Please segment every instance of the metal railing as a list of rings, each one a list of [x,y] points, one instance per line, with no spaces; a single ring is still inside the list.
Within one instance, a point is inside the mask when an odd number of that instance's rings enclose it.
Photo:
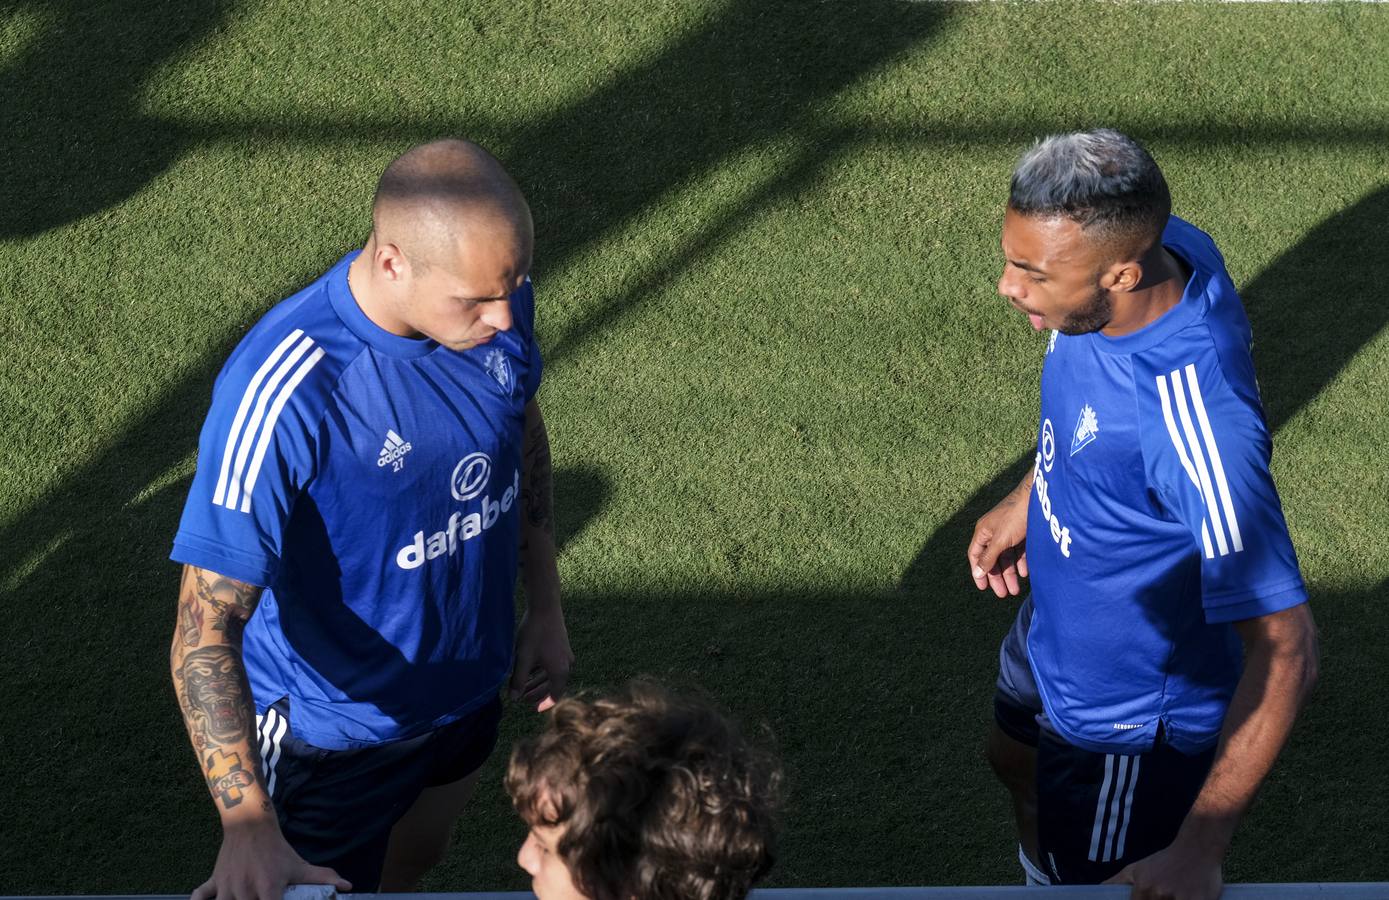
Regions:
[[[1127,900],[1130,890],[1125,886],[1057,886],[1044,889],[1020,886],[964,886],[957,887],[778,888],[753,890],[750,900],[1020,900],[1025,897],[1035,900]],[[1231,884],[1226,886],[1221,900],[1389,900],[1389,882],[1371,883]],[[336,900],[357,897],[372,897],[378,900],[535,900],[530,892],[434,893],[396,894],[339,894],[329,887],[291,886],[284,900]],[[0,897],[4,900],[186,900],[186,895],[52,897],[28,896]]]

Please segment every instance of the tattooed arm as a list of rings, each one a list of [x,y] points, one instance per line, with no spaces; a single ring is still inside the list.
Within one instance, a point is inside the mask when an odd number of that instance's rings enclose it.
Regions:
[[[257,775],[251,751],[254,710],[241,658],[242,630],[260,598],[261,589],[191,566],[185,566],[180,590],[177,631],[171,651],[171,666],[176,694],[204,776],[220,813],[225,814],[249,801],[249,807],[231,817],[240,819],[257,811],[274,816],[271,805]]]
[[[548,709],[563,694],[574,658],[569,643],[560,602],[560,588],[553,528],[553,474],[549,440],[538,403],[533,399],[526,407],[520,511],[520,568],[525,584],[527,604],[517,635],[515,661],[510,690],[511,697],[537,703],[539,712]]]
[[[192,893],[193,900],[216,897],[220,900],[279,900],[288,883],[312,882],[333,883],[345,891],[350,886],[333,871],[307,865],[284,840],[257,764],[254,729],[254,707],[242,659],[242,632],[260,598],[263,589],[195,567],[185,565],[179,594],[177,625],[172,643],[170,663],[175,690],[191,741],[223,824],[224,836],[213,877]]]

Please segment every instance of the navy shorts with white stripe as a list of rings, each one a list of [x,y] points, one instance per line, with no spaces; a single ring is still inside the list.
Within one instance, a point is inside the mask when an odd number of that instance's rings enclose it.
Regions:
[[[292,847],[311,864],[328,866],[350,881],[356,894],[377,891],[392,827],[426,788],[453,783],[480,768],[495,747],[502,708],[498,698],[455,721],[419,736],[348,750],[326,750],[307,743],[294,734],[288,698],[282,698],[256,719],[262,769],[283,834]]]
[[[1186,755],[1165,743],[1160,725],[1153,750],[1135,755],[1097,753],[1070,744],[1059,734],[1045,713],[1025,647],[1032,616],[1031,596],[1022,603],[1016,621],[1000,647],[1000,668],[995,699],[995,718],[1001,730],[1017,741],[1037,748],[1037,789],[1040,866],[1057,884],[1090,884],[1102,882],[1129,864],[1170,845],[1204,781],[1214,758],[1215,745],[1200,754]]]
[[[1215,747],[1195,755],[1182,754],[1160,739],[1150,752],[1133,755],[1095,753],[1069,744],[1042,718],[1038,745],[1037,766],[1039,850],[1043,867],[1052,875],[1054,884],[1090,884],[1102,882],[1130,864],[1170,845],[1200,790],[1214,758]]]

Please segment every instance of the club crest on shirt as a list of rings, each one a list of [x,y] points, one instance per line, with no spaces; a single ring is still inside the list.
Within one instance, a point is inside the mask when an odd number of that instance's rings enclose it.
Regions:
[[[1071,457],[1096,439],[1099,430],[1097,416],[1093,408],[1089,404],[1085,404],[1080,413],[1073,436],[1070,452]]]
[[[501,349],[492,349],[485,358],[484,365],[487,370],[503,389],[510,388],[513,376],[509,361]]]

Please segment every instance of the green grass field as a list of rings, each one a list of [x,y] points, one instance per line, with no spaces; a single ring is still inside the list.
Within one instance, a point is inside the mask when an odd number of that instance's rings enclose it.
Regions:
[[[1016,606],[975,593],[962,561],[971,522],[1016,478],[1034,440],[1042,339],[996,297],[998,229],[1011,163],[1035,135],[1105,123],[1143,139],[1166,171],[1179,213],[1210,231],[1223,249],[1255,327],[1257,365],[1276,444],[1275,471],[1322,632],[1321,687],[1232,849],[1226,877],[1246,881],[1389,880],[1383,761],[1389,728],[1379,701],[1389,669],[1382,610],[1389,593],[1389,303],[1389,8],[1361,5],[925,4],[869,0],[419,2],[372,7],[321,0],[148,4],[130,0],[0,0],[0,610],[0,893],[186,892],[210,873],[220,837],[167,681],[177,570],[166,558],[193,466],[196,436],[220,362],[252,321],[364,238],[373,180],[389,159],[418,140],[466,134],[497,152],[529,194],[538,224],[535,276],[548,375],[541,395],[554,444],[566,599],[581,688],[613,685],[641,672],[704,688],[747,724],[769,726],[789,768],[790,802],[776,885],[1013,883],[1019,879],[1006,800],[981,758],[998,645]],[[499,786],[499,754],[432,890],[523,887],[513,854],[523,835]],[[538,725],[533,714],[509,711],[502,746]]]

